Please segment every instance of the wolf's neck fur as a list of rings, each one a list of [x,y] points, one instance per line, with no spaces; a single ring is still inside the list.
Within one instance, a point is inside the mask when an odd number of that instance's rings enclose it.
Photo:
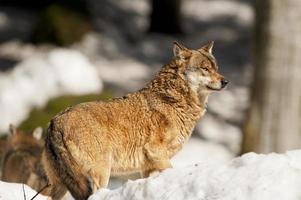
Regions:
[[[155,94],[156,98],[160,99],[162,103],[171,107],[176,110],[177,114],[181,121],[185,122],[185,124],[189,123],[193,127],[197,121],[204,113],[206,109],[206,105],[208,94],[201,95],[197,94],[194,90],[192,90],[185,76],[185,68],[184,64],[174,58],[169,64],[164,66],[161,70],[155,77],[147,86],[145,89],[151,91],[150,94]]]

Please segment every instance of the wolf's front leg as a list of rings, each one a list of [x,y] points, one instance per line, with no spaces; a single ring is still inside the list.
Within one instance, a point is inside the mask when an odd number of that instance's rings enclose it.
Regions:
[[[144,178],[151,176],[155,176],[157,175],[164,170],[168,168],[172,168],[172,166],[169,160],[167,158],[166,160],[148,161],[148,162],[143,170],[142,168],[141,176]]]
[[[147,177],[156,175],[160,172],[168,168],[171,168],[172,166],[169,159],[166,148],[164,146],[157,144],[149,143],[144,146],[145,156],[146,158],[144,166],[141,173],[142,177]]]

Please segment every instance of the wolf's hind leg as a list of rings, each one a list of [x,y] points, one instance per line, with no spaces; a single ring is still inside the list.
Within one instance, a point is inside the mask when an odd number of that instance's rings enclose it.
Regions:
[[[51,176],[48,177],[49,183],[49,187],[48,187],[41,193],[43,194],[51,197],[51,200],[60,200],[66,195],[67,191],[67,189],[65,185],[60,182],[57,177]]]
[[[47,176],[49,187],[48,187],[41,193],[43,194],[51,197],[52,200],[61,200],[67,192],[67,190],[64,184],[62,183],[57,175],[53,169],[52,169],[50,161],[47,156],[45,151],[43,151],[42,157],[43,169],[44,169]]]
[[[65,196],[67,191],[66,187],[62,184],[57,184],[52,187],[51,188],[51,195],[50,195],[52,198],[52,200],[62,200],[64,196]]]

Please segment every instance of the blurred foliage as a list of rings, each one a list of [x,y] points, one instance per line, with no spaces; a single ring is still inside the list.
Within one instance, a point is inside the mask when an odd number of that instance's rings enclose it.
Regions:
[[[24,131],[31,131],[37,127],[40,126],[45,130],[47,127],[48,122],[58,113],[63,110],[70,106],[78,104],[84,102],[99,100],[107,100],[111,98],[112,98],[112,93],[108,91],[103,91],[100,95],[98,94],[92,94],[80,96],[75,96],[69,95],[60,97],[50,100],[46,106],[44,108],[40,109],[33,109],[26,120],[22,122],[19,128]]]
[[[35,43],[52,43],[61,46],[68,46],[79,40],[88,32],[92,29],[91,23],[88,16],[86,11],[80,12],[76,9],[68,7],[63,4],[53,4],[48,6],[40,13],[40,17],[33,30],[32,37],[32,41]],[[80,7],[79,1],[74,1],[77,2],[76,7]]]

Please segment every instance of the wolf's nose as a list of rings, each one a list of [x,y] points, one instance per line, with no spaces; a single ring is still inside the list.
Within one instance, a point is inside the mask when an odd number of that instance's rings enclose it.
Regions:
[[[228,80],[224,79],[223,80],[222,78],[221,83],[222,88],[223,88],[230,82]]]

